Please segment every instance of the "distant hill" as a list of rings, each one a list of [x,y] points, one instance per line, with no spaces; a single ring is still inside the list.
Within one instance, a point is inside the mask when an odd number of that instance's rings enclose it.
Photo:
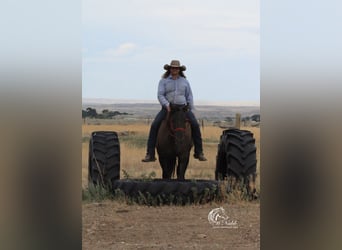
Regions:
[[[85,99],[82,105],[82,109],[84,110],[89,107],[96,109],[99,114],[102,110],[107,109],[110,111],[116,111],[129,113],[132,117],[139,118],[152,118],[159,112],[160,108],[160,103],[107,103],[86,102]],[[247,116],[251,116],[255,114],[260,114],[260,106],[226,106],[204,105],[196,105],[194,113],[198,119],[217,120],[223,120],[227,117],[235,117],[235,113],[240,113],[242,117]]]
[[[160,103],[156,100],[149,100],[121,99],[99,98],[82,98],[82,103],[87,104],[96,104],[94,105],[101,104],[142,104],[140,103],[149,104],[158,104]],[[233,102],[225,101],[210,101],[196,100],[195,103],[196,106],[200,105],[201,106],[238,106],[242,107],[249,106],[259,107],[260,106],[259,102],[253,101],[244,101],[236,102],[238,101]]]

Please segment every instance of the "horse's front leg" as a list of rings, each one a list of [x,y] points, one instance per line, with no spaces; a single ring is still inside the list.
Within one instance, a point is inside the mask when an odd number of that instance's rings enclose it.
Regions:
[[[185,156],[178,157],[178,161],[177,174],[177,179],[179,180],[183,180],[185,179],[185,175],[186,171],[189,161],[189,155]]]
[[[162,168],[162,178],[165,179],[171,179],[174,170],[175,164],[175,160],[168,158],[160,157],[159,155],[159,161]]]

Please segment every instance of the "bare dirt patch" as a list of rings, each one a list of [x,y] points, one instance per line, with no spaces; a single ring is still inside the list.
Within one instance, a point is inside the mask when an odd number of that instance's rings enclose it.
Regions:
[[[202,205],[170,206],[151,207],[136,205],[130,205],[116,201],[105,201],[98,203],[83,203],[82,208],[83,231],[82,235],[83,241],[83,249],[95,250],[102,249],[249,249],[247,250],[260,249],[260,206],[259,202],[239,202],[235,204],[219,204],[215,203]],[[227,215],[233,220],[237,221],[238,228],[213,228],[208,221],[208,213],[213,209],[218,207],[223,207]]]
[[[83,249],[93,250],[106,249],[219,249],[244,249],[249,250],[260,249],[260,207],[259,200],[254,202],[233,201],[228,198],[228,202],[219,204],[215,203],[202,205],[168,206],[152,207],[137,205],[129,205],[124,202],[113,201],[93,202],[84,201],[82,205],[82,212],[83,228],[82,237]],[[82,128],[84,140],[82,144],[82,187],[86,188],[88,184],[88,139],[92,131],[129,131],[128,135],[120,135],[121,159],[121,170],[125,170],[132,178],[140,178],[144,175],[148,175],[152,172],[156,172],[156,178],[161,178],[161,169],[158,162],[150,163],[140,163],[146,152],[145,146],[150,126],[146,124],[114,124],[110,125],[83,125]],[[202,131],[204,151],[208,162],[199,162],[191,157],[186,178],[191,179],[206,179],[213,180],[215,171],[217,148],[222,129],[216,127],[208,126]],[[238,228],[213,228],[208,221],[208,214],[213,208],[223,207],[227,215],[238,222]],[[247,128],[253,132],[256,139],[257,153],[257,173],[260,174],[260,128]],[[258,175],[257,182],[257,189],[259,190],[260,179]]]

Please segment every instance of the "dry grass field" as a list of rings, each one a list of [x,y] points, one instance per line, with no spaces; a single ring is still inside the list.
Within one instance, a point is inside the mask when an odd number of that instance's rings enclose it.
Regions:
[[[88,172],[87,168],[88,164],[88,147],[90,135],[94,131],[116,131],[119,135],[121,158],[121,175],[123,178],[123,170],[132,178],[138,178],[142,176],[151,174],[153,171],[156,175],[156,178],[161,178],[161,168],[158,161],[151,163],[144,163],[140,161],[146,155],[146,144],[150,127],[145,123],[136,123],[134,124],[90,125],[84,124],[82,128],[82,186],[86,188],[87,184]],[[200,162],[192,157],[193,151],[192,149],[189,165],[186,174],[186,179],[209,179],[213,180],[215,177],[215,171],[217,148],[220,136],[222,133],[223,129],[215,126],[205,126],[202,130],[203,144],[204,152],[208,160],[205,162]],[[243,127],[240,129],[245,129],[250,131],[253,133],[256,140],[257,154],[257,171],[258,175],[257,180],[257,190],[259,190],[260,184],[259,174],[260,172],[260,128],[256,127]]]
[[[195,204],[183,206],[151,206],[132,204],[116,200],[104,200],[97,202],[84,201],[82,205],[82,249],[96,250],[109,249],[235,249],[244,249],[255,250],[260,249],[260,205],[259,200],[251,202],[236,199],[223,201],[219,203],[213,202],[205,204]],[[90,136],[93,131],[116,131],[119,135],[121,154],[121,168],[132,178],[147,176],[154,172],[156,178],[161,178],[161,170],[158,161],[151,163],[142,163],[141,159],[145,156],[146,145],[149,129],[149,125],[141,123],[134,124],[90,125],[84,124],[82,128],[82,187],[87,188],[88,145]],[[217,147],[222,130],[220,127],[206,126],[202,131],[204,152],[209,161],[201,162],[191,157],[186,175],[186,179],[214,179],[214,174],[216,162]],[[237,221],[238,225],[237,229],[221,228],[213,228],[208,221],[208,215],[211,210],[222,206],[229,217]],[[260,173],[260,129],[253,127],[243,128],[253,132],[256,141],[258,165],[256,172]],[[257,189],[259,192],[260,182],[259,175],[257,181]],[[121,172],[122,179],[125,173]]]
[[[238,200],[226,200],[220,203],[215,202],[201,205],[175,206],[164,206],[158,207],[129,204],[120,201],[106,200],[98,202],[83,202],[82,207],[82,222],[83,226],[82,239],[83,249],[95,250],[106,249],[242,249],[256,250],[260,248],[260,206],[259,201],[250,202]],[[119,135],[121,154],[121,167],[130,177],[135,178],[146,176],[154,172],[156,178],[161,178],[161,170],[158,161],[151,163],[142,163],[141,160],[145,155],[149,126],[145,123],[137,123],[133,124],[91,125],[84,124],[82,128],[82,187],[87,188],[88,145],[90,136],[93,131],[116,131]],[[186,175],[186,179],[214,179],[215,171],[217,148],[222,129],[214,126],[206,126],[202,131],[204,152],[209,161],[201,162],[191,157]],[[233,229],[222,228],[217,230],[209,224],[207,217],[210,210],[222,206],[230,217],[238,222],[238,229]],[[252,131],[256,140],[257,154],[257,173],[260,173],[260,129],[253,127],[243,128]],[[260,186],[260,180],[258,174],[256,186],[259,192]],[[121,172],[122,179],[125,173]]]

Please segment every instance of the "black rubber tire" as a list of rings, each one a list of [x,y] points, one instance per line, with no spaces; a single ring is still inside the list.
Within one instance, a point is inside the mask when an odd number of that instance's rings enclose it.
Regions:
[[[244,178],[252,174],[255,175],[256,173],[256,151],[255,140],[251,132],[246,130],[232,129],[228,129],[223,131],[218,148],[215,176],[216,180],[224,179],[225,177],[230,176],[240,177]]]
[[[216,165],[215,176],[215,180],[223,180],[227,178],[227,171],[226,154],[224,145],[222,142],[226,140],[222,138],[226,135],[221,135],[220,139],[220,143],[218,145],[218,152],[216,158]]]
[[[116,132],[112,131],[97,131],[92,133],[89,143],[88,175],[88,179],[89,183],[93,183],[95,185],[100,184],[105,187],[111,187],[112,182],[120,179],[120,146],[118,136]]]
[[[196,202],[203,203],[219,198],[219,182],[212,180],[182,180],[182,181],[173,179],[169,180],[161,179],[144,180],[134,179],[126,179],[122,180],[115,180],[112,185],[114,192],[121,191],[127,196],[134,198],[137,198],[142,195],[145,197],[151,197],[158,198],[155,202],[159,205],[162,203],[170,204],[172,203],[183,204]]]

